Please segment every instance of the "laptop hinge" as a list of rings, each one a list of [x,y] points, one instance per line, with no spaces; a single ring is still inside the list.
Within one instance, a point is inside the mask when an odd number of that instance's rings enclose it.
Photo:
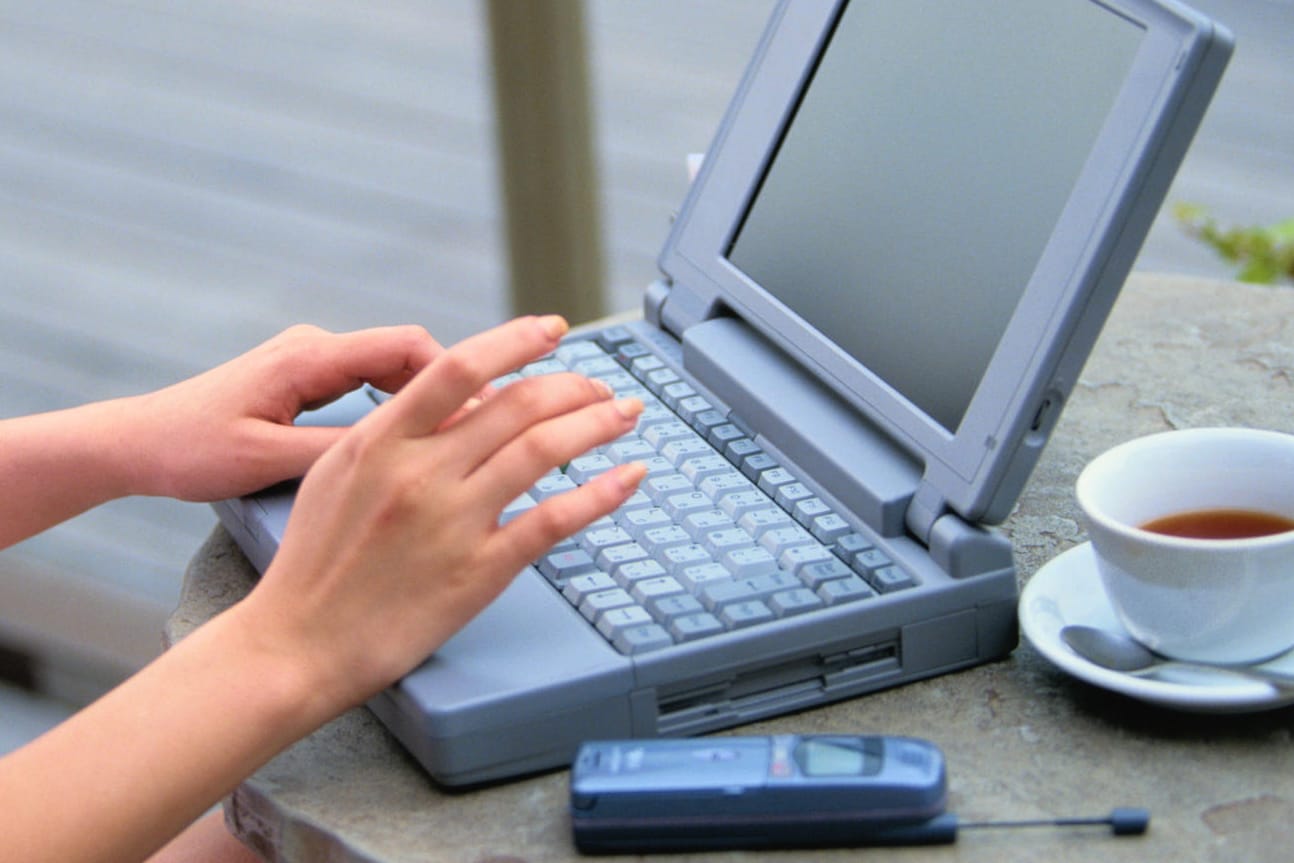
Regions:
[[[658,280],[650,285],[644,297],[644,318],[680,340],[689,328],[715,316],[717,303],[715,298],[698,296],[697,292],[679,288],[669,283]]]
[[[933,561],[945,572],[956,579],[1014,570],[1012,547],[1009,540],[999,532],[966,522],[960,515],[949,510],[943,497],[930,485],[923,481],[918,487],[907,509],[905,519],[909,532],[926,546]]]
[[[929,545],[931,531],[936,520],[948,511],[946,501],[942,494],[924,479],[917,487],[910,501],[905,514],[905,522],[908,532],[924,544]]]
[[[643,307],[643,316],[646,321],[656,327],[661,327],[662,310],[672,290],[669,282],[662,280],[656,280],[649,284],[644,294]]]

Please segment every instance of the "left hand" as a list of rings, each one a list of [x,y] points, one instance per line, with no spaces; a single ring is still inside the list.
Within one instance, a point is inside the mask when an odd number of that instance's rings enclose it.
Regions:
[[[312,326],[300,325],[288,329],[258,347],[210,371],[137,399],[138,492],[206,502],[245,494],[287,479],[302,476],[318,457],[345,433],[345,428],[297,427],[292,424],[301,411],[322,406],[366,383],[394,393],[444,350],[421,326],[382,327],[337,335]]]

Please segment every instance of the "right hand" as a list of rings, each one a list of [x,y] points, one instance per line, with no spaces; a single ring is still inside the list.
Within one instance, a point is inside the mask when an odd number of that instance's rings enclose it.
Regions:
[[[243,604],[263,621],[255,630],[315,678],[323,712],[330,715],[361,702],[412,669],[493,600],[525,565],[563,538],[612,511],[632,493],[645,472],[641,465],[624,465],[575,490],[548,500],[500,527],[500,511],[553,467],[631,430],[643,405],[636,399],[613,400],[604,384],[572,374],[547,375],[512,383],[465,413],[462,409],[496,377],[551,352],[567,329],[561,318],[522,318],[474,337],[438,355],[395,396],[364,419],[317,461],[302,483],[280,550],[261,582]]]

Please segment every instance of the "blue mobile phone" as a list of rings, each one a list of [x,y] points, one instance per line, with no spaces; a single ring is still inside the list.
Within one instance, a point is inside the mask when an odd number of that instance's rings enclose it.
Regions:
[[[945,812],[947,790],[945,761],[939,749],[929,741],[897,736],[785,735],[604,741],[585,743],[572,764],[570,813],[576,845],[582,853],[634,853],[729,848],[776,848],[953,842],[957,821]]]

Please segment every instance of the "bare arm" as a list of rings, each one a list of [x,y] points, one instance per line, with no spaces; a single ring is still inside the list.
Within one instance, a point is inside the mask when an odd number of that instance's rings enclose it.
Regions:
[[[257,587],[245,600],[199,629],[125,684],[38,741],[0,761],[0,845],[8,845],[6,858],[29,860],[139,860],[159,847],[282,748],[397,679],[439,646],[494,598],[527,562],[562,537],[615,509],[643,476],[641,466],[622,466],[499,527],[499,511],[551,467],[631,429],[642,406],[634,400],[613,401],[605,388],[573,375],[558,375],[515,383],[466,414],[462,409],[494,376],[552,350],[565,327],[561,320],[528,318],[492,330],[438,355],[392,399],[327,450],[305,477],[279,554]]]

